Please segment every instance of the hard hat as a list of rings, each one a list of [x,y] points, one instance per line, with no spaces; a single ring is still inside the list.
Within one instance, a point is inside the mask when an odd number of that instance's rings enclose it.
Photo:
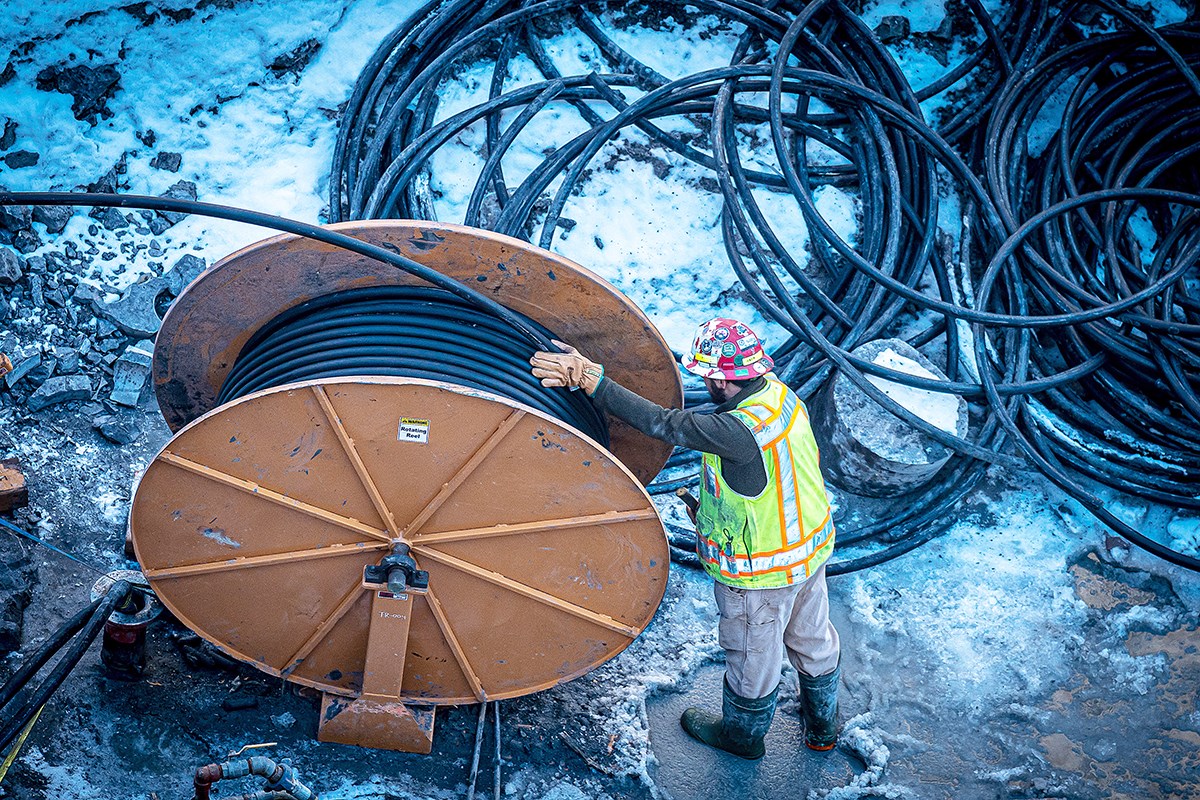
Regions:
[[[742,323],[727,318],[715,318],[701,325],[698,329],[692,345],[690,357],[686,359],[683,366],[688,371],[701,377],[731,380],[746,380],[766,374],[773,368],[773,361],[766,353],[758,336]]]

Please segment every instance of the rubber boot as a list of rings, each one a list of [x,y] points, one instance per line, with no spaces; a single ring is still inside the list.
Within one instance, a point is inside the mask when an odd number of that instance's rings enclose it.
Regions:
[[[840,664],[831,672],[818,677],[811,677],[802,672],[798,673],[801,711],[805,726],[805,741],[809,748],[818,751],[832,750],[836,743],[838,734],[837,719],[837,698],[840,670]]]
[[[708,745],[750,760],[760,759],[765,753],[764,739],[774,716],[778,687],[765,697],[753,699],[745,698],[734,693],[726,680],[724,684],[723,705],[723,716],[718,716],[694,707],[686,710],[681,718],[681,726],[692,737]]]

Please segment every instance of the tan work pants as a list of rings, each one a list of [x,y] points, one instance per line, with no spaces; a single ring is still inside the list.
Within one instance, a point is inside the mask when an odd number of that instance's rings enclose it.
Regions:
[[[726,655],[726,678],[735,694],[747,698],[761,698],[774,690],[779,683],[784,651],[796,670],[814,678],[829,673],[838,665],[840,650],[838,633],[830,621],[825,570],[823,566],[804,583],[769,589],[741,589],[714,582],[714,590],[720,616],[718,640]]]

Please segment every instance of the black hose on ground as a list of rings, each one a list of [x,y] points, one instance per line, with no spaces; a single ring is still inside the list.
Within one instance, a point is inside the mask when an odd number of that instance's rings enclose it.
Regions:
[[[21,701],[21,691],[33,677],[33,672],[23,675],[24,685],[14,687],[12,692],[6,684],[4,692],[10,699],[0,710],[0,751],[5,751],[38,711],[58,689],[70,674],[101,630],[116,607],[125,600],[134,587],[126,581],[118,580],[112,584],[104,596],[84,610],[90,613],[73,638],[64,635],[64,631],[77,625],[83,612],[73,617],[52,639],[64,643],[70,640],[70,647],[62,655],[49,675]]]

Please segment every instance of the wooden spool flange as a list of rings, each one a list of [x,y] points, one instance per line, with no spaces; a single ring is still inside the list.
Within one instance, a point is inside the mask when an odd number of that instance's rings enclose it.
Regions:
[[[683,391],[677,364],[665,341],[642,311],[608,282],[572,261],[511,237],[450,223],[380,220],[340,223],[326,226],[331,230],[389,249],[490,295],[494,300],[536,321],[601,364],[612,379],[664,407],[682,408]],[[228,372],[251,335],[283,312],[314,298],[354,288],[387,285],[425,285],[423,281],[389,265],[328,244],[286,234],[255,243],[221,260],[182,291],[164,318],[154,348],[153,379],[161,412],[173,431],[214,408]],[[646,436],[610,416],[610,449],[645,485],[662,469],[673,447]]]
[[[156,354],[156,382],[165,415],[186,422],[146,470],[132,504],[130,531],[136,556],[159,598],[182,622],[232,656],[325,693],[320,739],[419,752],[431,749],[434,706],[516,697],[580,676],[619,653],[648,625],[665,591],[669,559],[663,528],[642,480],[615,455],[574,427],[507,398],[438,381],[369,376],[315,380],[264,390],[213,408],[220,383],[245,339],[278,313],[306,299],[374,282],[402,283],[402,274],[351,263],[312,241],[281,237],[250,247],[217,265],[189,288],[168,315]],[[631,351],[654,351],[630,332],[650,323],[613,289],[523,243],[457,226],[359,222],[380,240],[449,242],[476,237],[509,249],[507,261],[485,260],[473,265],[491,275],[504,263],[516,276],[510,288],[562,283],[573,304],[581,291],[603,298],[621,313],[611,327]],[[428,589],[395,593],[364,575],[402,543],[420,568],[429,574]],[[661,376],[646,375],[628,360],[617,367],[630,383],[679,406],[678,377],[669,353],[655,332]],[[541,295],[541,317],[497,294],[499,300],[586,346],[598,334],[586,325],[554,325],[562,294]],[[291,288],[267,304],[232,299],[251,285],[270,286],[266,272]],[[605,325],[595,302],[581,307],[596,329]],[[310,279],[312,270],[339,277],[322,290]],[[663,463],[642,453],[642,470],[651,476]],[[246,335],[232,333],[235,321],[256,320]],[[637,439],[625,434],[620,445],[634,455]],[[216,355],[220,364],[205,372],[203,357]],[[346,277],[355,271],[369,274],[365,284]],[[661,388],[674,380],[675,397]],[[471,250],[460,240],[454,252]]]

